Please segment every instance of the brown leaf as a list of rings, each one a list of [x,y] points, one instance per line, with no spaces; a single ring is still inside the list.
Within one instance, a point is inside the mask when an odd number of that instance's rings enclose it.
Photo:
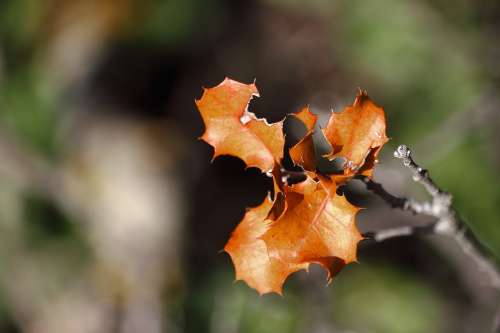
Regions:
[[[226,78],[222,83],[213,88],[205,89],[201,99],[195,101],[205,124],[206,129],[201,138],[214,147],[214,158],[220,155],[232,155],[240,158],[246,163],[247,167],[257,167],[263,172],[271,171],[275,165],[280,163],[283,156],[284,139],[283,132],[283,121],[269,125],[265,119],[259,119],[252,113],[247,110],[249,102],[253,96],[259,96],[255,84],[245,84]]]
[[[291,264],[302,264],[317,263],[323,266],[329,273],[329,281],[340,270],[341,266],[356,261],[357,244],[362,238],[355,224],[355,216],[359,209],[348,202],[344,196],[337,195],[335,189],[335,183],[322,180],[317,182],[307,179],[298,191],[292,187],[287,195],[287,208],[281,217],[270,223],[269,228],[261,238],[265,241],[270,257]]]
[[[383,145],[388,141],[386,134],[386,126],[384,110],[373,103],[365,91],[360,91],[357,96],[353,105],[347,108],[341,113],[332,113],[328,122],[327,126],[323,131],[326,138],[332,147],[332,152],[325,156],[331,160],[337,157],[342,157],[346,159],[344,167],[344,173],[352,175],[360,173],[371,177],[374,165],[378,154]]]
[[[317,115],[311,112],[308,107],[304,107],[301,111],[292,115],[301,121],[307,130],[306,134],[297,144],[290,148],[289,152],[292,160],[295,165],[299,165],[305,170],[312,171],[316,171],[316,158],[313,139],[313,132],[317,119]]]
[[[225,246],[225,251],[229,253],[235,267],[237,280],[243,280],[261,294],[271,292],[282,293],[282,286],[289,275],[301,269],[308,269],[310,263],[316,263],[327,269],[329,281],[347,264],[356,260],[357,244],[362,238],[355,224],[354,218],[359,209],[350,204],[343,196],[338,196],[335,192],[335,184],[324,177],[318,183],[309,177],[304,182],[290,186],[285,186],[285,210],[279,217],[270,218],[272,211],[280,197],[278,195],[273,203],[268,197],[260,206],[249,209]]]
[[[307,130],[306,135],[289,151],[293,162],[306,170],[299,175],[305,177],[304,181],[289,186],[283,176],[291,177],[291,171],[283,172],[280,163],[283,157],[284,138],[282,128],[283,122],[270,124],[247,111],[248,104],[253,96],[259,96],[254,84],[244,84],[226,78],[219,86],[204,91],[202,98],[196,102],[206,126],[202,139],[214,146],[214,158],[219,155],[227,154],[239,157],[250,167],[254,166],[273,176],[274,192],[272,198],[266,198],[260,206],[248,209],[243,219],[234,231],[224,249],[230,255],[235,267],[237,280],[243,280],[261,294],[272,292],[281,294],[283,284],[289,275],[299,270],[308,268],[311,263],[316,263],[327,269],[329,282],[346,265],[356,260],[357,244],[363,238],[356,226],[355,217],[359,209],[348,202],[345,197],[336,193],[337,187],[346,183],[356,174],[371,175],[380,149],[387,142],[384,111],[373,103],[364,91],[359,93],[353,105],[338,114],[332,113],[327,127],[322,131],[333,149],[328,158],[345,157],[344,174],[325,175],[316,170],[316,160],[312,136],[317,118],[307,107],[293,115],[303,123]]]
[[[282,293],[282,286],[287,277],[294,272],[303,269],[307,269],[307,264],[288,263],[278,259],[269,257],[267,247],[264,241],[260,237],[268,230],[271,220],[266,220],[273,203],[268,197],[260,206],[254,208],[248,209],[243,219],[233,232],[230,239],[224,249],[231,257],[236,271],[236,280],[243,280],[251,287],[257,290],[261,295],[270,292]]]

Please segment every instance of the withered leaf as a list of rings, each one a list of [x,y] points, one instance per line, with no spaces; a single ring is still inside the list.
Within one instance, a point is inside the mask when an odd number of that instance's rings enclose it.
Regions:
[[[305,181],[290,187],[285,185],[285,208],[282,214],[274,219],[268,218],[275,203],[268,198],[260,206],[248,210],[243,220],[236,228],[224,250],[229,253],[235,266],[237,280],[243,280],[261,294],[271,292],[282,293],[282,286],[287,277],[294,272],[308,268],[311,263],[318,263],[328,271],[328,282],[347,264],[356,260],[357,244],[362,238],[355,224],[355,216],[359,209],[349,203],[344,197],[335,194],[335,184],[322,180],[318,182],[309,177]]]
[[[323,130],[324,135],[332,147],[332,151],[326,157],[331,160],[337,157],[342,157],[346,159],[344,166],[344,170],[345,174],[353,175],[357,173],[367,175],[371,177],[374,165],[378,154],[383,145],[388,141],[386,134],[386,126],[384,110],[376,105],[372,101],[365,91],[360,91],[357,96],[353,105],[345,108],[344,112],[338,113],[332,112],[327,125]]]
[[[301,269],[306,269],[308,265],[306,264],[289,263],[269,256],[267,247],[265,243],[260,237],[268,230],[270,221],[266,219],[274,203],[267,197],[262,204],[257,207],[248,209],[243,219],[232,234],[224,249],[230,255],[235,267],[236,275],[236,280],[243,280],[251,287],[255,289],[261,294],[272,292],[276,292],[281,294],[283,284],[289,275]]]
[[[214,158],[220,155],[232,155],[240,158],[246,163],[247,167],[257,167],[263,172],[271,171],[283,158],[284,138],[282,121],[269,125],[265,119],[259,119],[247,109],[252,96],[259,96],[255,84],[245,84],[226,78],[222,83],[213,88],[205,89],[201,99],[195,101],[205,124],[205,131],[201,138],[214,147]]]
[[[317,263],[323,266],[329,273],[329,281],[342,266],[356,260],[357,243],[363,238],[357,228],[355,221],[355,216],[359,209],[348,202],[344,196],[337,195],[335,183],[324,180],[317,182],[309,178],[298,186],[290,187],[286,196],[287,206],[285,211],[277,220],[270,223],[269,228],[262,237],[267,245],[269,256],[288,263],[301,264],[308,263]]]
[[[306,128],[306,135],[289,150],[293,163],[302,167],[305,171],[299,173],[305,180],[290,186],[285,179],[292,174],[283,170],[281,163],[284,145],[283,122],[269,124],[263,119],[259,119],[247,109],[251,98],[259,95],[255,84],[243,84],[227,78],[215,88],[205,89],[201,99],[196,102],[206,128],[201,138],[214,147],[214,157],[224,154],[240,157],[248,167],[256,167],[273,177],[274,190],[272,197],[267,197],[260,206],[248,209],[243,219],[233,232],[224,249],[230,256],[235,267],[237,280],[243,280],[261,294],[272,292],[282,294],[282,286],[289,275],[301,269],[307,269],[311,263],[316,263],[327,269],[329,282],[347,264],[356,261],[357,246],[362,237],[354,220],[359,209],[348,202],[345,197],[336,193],[337,187],[346,183],[356,174],[367,175],[371,177],[378,153],[387,140],[384,110],[373,103],[365,91],[360,91],[353,105],[338,114],[332,112],[327,127],[322,130],[333,151],[326,156],[331,160],[339,156],[346,159],[343,174],[324,175],[317,170],[314,146],[312,137],[317,118],[307,107],[292,115],[303,123]]]

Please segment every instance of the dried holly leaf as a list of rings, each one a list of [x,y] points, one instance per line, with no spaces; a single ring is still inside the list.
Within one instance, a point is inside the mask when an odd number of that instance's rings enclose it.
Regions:
[[[337,157],[342,157],[346,159],[344,167],[344,173],[352,175],[358,173],[371,176],[376,159],[379,152],[382,147],[388,140],[386,133],[386,126],[384,110],[373,103],[365,91],[359,91],[354,103],[352,106],[348,107],[341,113],[332,113],[328,122],[327,126],[323,131],[326,138],[332,147],[332,152],[325,156],[331,160]]]
[[[263,172],[271,171],[280,162],[283,157],[284,138],[283,131],[283,121],[268,125],[265,119],[259,119],[252,113],[248,111],[248,104],[253,96],[259,96],[255,84],[245,84],[226,78],[222,83],[213,88],[205,89],[201,99],[195,101],[205,124],[206,129],[201,138],[214,147],[214,158],[220,155],[232,155],[240,158],[246,163],[247,167],[257,167]]]
[[[290,264],[302,264],[317,263],[323,266],[328,272],[328,281],[346,264],[356,261],[357,244],[363,238],[355,225],[355,216],[359,209],[348,202],[344,196],[337,195],[335,183],[325,180],[317,182],[308,179],[298,187],[291,187],[286,196],[287,207],[281,217],[270,223],[269,228],[261,237],[267,246],[269,257]]]
[[[292,160],[295,165],[299,165],[305,170],[311,171],[315,171],[316,167],[316,158],[313,139],[313,131],[317,120],[317,116],[309,110],[309,107],[304,107],[301,111],[292,115],[301,121],[307,130],[306,134],[297,144],[290,148],[289,152]]]
[[[257,290],[261,295],[270,292],[276,292],[281,294],[283,284],[288,276],[294,272],[307,268],[307,264],[286,263],[278,259],[269,257],[267,247],[264,241],[260,237],[268,230],[271,220],[265,220],[273,206],[273,202],[267,197],[260,206],[254,208],[248,209],[243,219],[233,232],[230,239],[224,249],[231,257],[236,271],[236,280],[243,280],[251,287]]]
[[[355,224],[354,218],[359,209],[352,205],[342,196],[336,195],[335,184],[324,177],[318,182],[309,177],[305,181],[291,186],[284,185],[285,196],[286,206],[279,217],[269,218],[279,198],[277,195],[274,202],[268,198],[259,206],[248,210],[242,221],[237,227],[225,247],[225,251],[229,253],[236,270],[236,279],[244,281],[261,294],[271,292],[282,293],[282,285],[290,274],[302,269],[307,269],[311,263],[318,263],[328,271],[328,282],[347,264],[356,260],[357,244],[362,238]]]
[[[283,284],[289,275],[299,270],[308,268],[311,263],[318,263],[327,270],[329,282],[346,264],[356,261],[357,244],[362,238],[356,226],[355,217],[359,209],[348,202],[345,197],[336,193],[337,186],[345,183],[356,174],[371,175],[378,153],[387,140],[385,133],[385,118],[383,110],[375,105],[365,92],[360,91],[353,105],[339,114],[332,114],[323,134],[333,148],[328,158],[343,157],[347,160],[343,174],[326,176],[316,170],[316,160],[312,136],[317,118],[307,107],[293,115],[303,123],[307,131],[305,136],[289,152],[294,163],[306,171],[299,174],[306,179],[289,187],[285,178],[291,176],[291,172],[282,172],[280,161],[283,157],[284,138],[282,128],[283,122],[269,124],[248,111],[248,104],[253,96],[259,96],[255,84],[244,84],[226,78],[220,85],[210,89],[205,89],[202,98],[196,102],[206,127],[202,139],[214,146],[214,157],[224,154],[240,157],[249,167],[253,166],[272,175],[274,187],[273,197],[265,199],[260,206],[248,209],[243,219],[234,231],[224,249],[230,255],[235,267],[237,280],[243,280],[261,294],[272,292],[281,294]]]

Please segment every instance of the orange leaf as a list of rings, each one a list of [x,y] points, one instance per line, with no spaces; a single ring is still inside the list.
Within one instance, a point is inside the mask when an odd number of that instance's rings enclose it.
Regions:
[[[332,113],[328,122],[327,126],[323,131],[326,138],[332,147],[332,152],[325,156],[331,160],[337,157],[342,157],[346,159],[344,167],[344,173],[353,175],[357,173],[372,176],[373,167],[376,162],[377,155],[382,147],[387,141],[385,115],[383,109],[374,104],[365,91],[360,91],[357,96],[353,105],[347,108],[341,113]]]
[[[260,206],[254,208],[248,209],[243,219],[233,232],[231,237],[224,249],[231,257],[236,271],[236,280],[243,280],[251,287],[255,289],[261,294],[272,292],[276,292],[281,294],[283,283],[290,274],[301,269],[306,269],[308,265],[304,264],[289,263],[273,258],[269,257],[267,247],[264,241],[260,237],[268,230],[270,221],[266,219],[274,203],[267,197]]]
[[[295,165],[299,165],[305,170],[311,171],[315,171],[316,167],[316,159],[313,138],[313,131],[317,120],[317,116],[311,112],[308,107],[304,107],[301,111],[292,115],[299,119],[303,123],[307,130],[306,134],[297,144],[290,148],[289,152],[292,160]]]
[[[280,163],[283,156],[284,139],[283,132],[283,121],[269,125],[265,119],[259,119],[252,113],[247,110],[249,102],[253,96],[259,96],[255,84],[244,84],[227,78],[215,88],[205,89],[201,99],[195,101],[205,124],[206,129],[201,138],[214,147],[214,158],[220,155],[232,155],[240,158],[246,163],[247,167],[257,167],[263,172],[271,171],[275,165]]]
[[[346,265],[356,260],[357,244],[363,238],[356,226],[355,217],[359,209],[348,202],[345,197],[336,193],[337,186],[344,184],[357,174],[372,175],[378,153],[387,140],[385,132],[385,117],[383,109],[375,105],[364,91],[360,91],[353,105],[338,114],[333,113],[323,133],[333,149],[327,158],[345,157],[344,174],[325,175],[316,171],[316,160],[312,136],[317,118],[307,107],[293,115],[303,123],[307,130],[306,135],[289,151],[292,161],[303,168],[306,179],[289,187],[284,179],[281,167],[284,143],[283,122],[269,124],[263,119],[257,119],[255,115],[247,110],[251,98],[258,95],[255,84],[244,84],[226,78],[220,85],[210,89],[205,89],[202,98],[196,102],[206,127],[202,139],[214,146],[214,157],[224,154],[240,157],[248,167],[256,167],[273,175],[274,194],[257,207],[248,209],[243,219],[234,231],[224,249],[230,255],[235,267],[237,280],[243,280],[261,294],[272,292],[281,294],[283,284],[289,275],[301,269],[307,269],[311,263],[316,263],[327,269],[329,282]]]
[[[328,272],[329,282],[333,277],[343,266],[356,260],[357,243],[363,238],[356,227],[355,216],[359,209],[348,202],[344,196],[337,195],[335,189],[335,183],[324,180],[317,182],[307,179],[297,193],[292,186],[287,194],[287,208],[281,217],[270,223],[269,228],[261,238],[265,241],[270,257],[291,264],[302,264],[317,263],[323,266]]]

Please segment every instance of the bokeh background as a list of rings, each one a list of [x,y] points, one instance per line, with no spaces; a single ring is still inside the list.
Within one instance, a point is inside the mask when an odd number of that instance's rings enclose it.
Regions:
[[[285,296],[268,295],[261,297],[242,282],[235,283],[230,257],[220,251],[247,207],[257,205],[270,189],[270,180],[255,169],[244,170],[241,160],[223,156],[210,165],[211,147],[196,139],[203,133],[203,125],[194,103],[205,87],[215,86],[227,76],[246,83],[256,79],[262,97],[252,101],[251,110],[273,122],[308,103],[324,124],[332,108],[337,112],[353,102],[358,87],[367,89],[372,98],[386,109],[390,142],[384,149],[375,178],[393,193],[424,199],[426,195],[411,179],[409,172],[392,159],[392,151],[400,142],[410,145],[417,161],[429,169],[436,182],[454,195],[456,207],[484,245],[500,258],[500,38],[500,4],[493,0],[429,0],[333,1],[265,0],[255,1],[208,0],[0,0],[0,332],[208,332],[221,333],[309,332],[380,333],[488,332],[500,303],[498,293],[452,241],[435,237],[409,237],[360,246],[360,263],[348,266],[329,287],[325,285],[325,273],[318,268],[294,274],[285,284]],[[345,192],[351,202],[370,208],[359,213],[359,226],[366,231],[400,225],[427,223],[431,220],[392,210],[354,181]],[[286,123],[288,145],[294,143],[304,130],[291,120]],[[320,140],[317,149],[328,150]]]

